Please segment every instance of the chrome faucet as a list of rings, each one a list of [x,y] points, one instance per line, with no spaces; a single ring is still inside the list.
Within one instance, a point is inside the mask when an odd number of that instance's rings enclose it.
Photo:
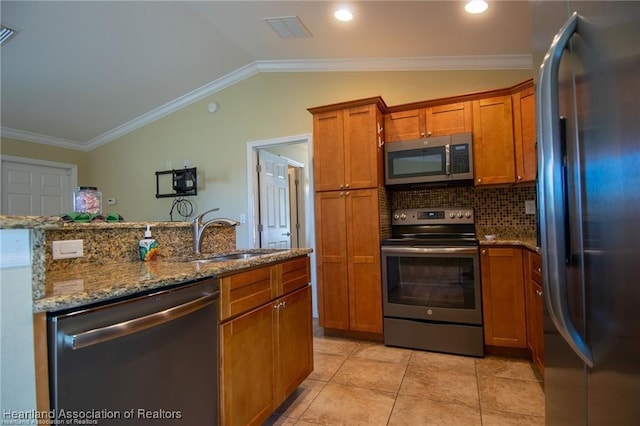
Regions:
[[[204,212],[197,216],[193,220],[193,252],[197,255],[201,253],[202,240],[204,231],[207,227],[211,225],[216,224],[222,225],[227,227],[231,227],[239,225],[239,222],[232,219],[224,218],[218,218],[203,222],[203,217],[207,214],[211,212],[218,211],[220,208],[215,208]]]

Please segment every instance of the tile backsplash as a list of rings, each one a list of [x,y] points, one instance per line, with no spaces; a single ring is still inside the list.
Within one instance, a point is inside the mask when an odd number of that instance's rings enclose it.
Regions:
[[[477,234],[494,233],[499,235],[522,236],[532,237],[536,235],[536,214],[525,214],[525,200],[536,200],[536,186],[523,186],[492,188],[478,188],[467,186],[460,187],[412,189],[389,191],[391,209],[412,208],[467,207],[473,207],[475,212]]]

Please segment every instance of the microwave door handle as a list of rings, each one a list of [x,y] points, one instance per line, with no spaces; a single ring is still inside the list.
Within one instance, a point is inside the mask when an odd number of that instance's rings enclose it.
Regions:
[[[450,144],[446,144],[445,147],[445,169],[446,175],[450,175],[451,173],[451,167],[450,148]]]

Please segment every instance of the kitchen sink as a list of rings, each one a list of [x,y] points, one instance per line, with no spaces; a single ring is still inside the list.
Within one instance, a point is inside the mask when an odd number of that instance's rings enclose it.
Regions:
[[[209,258],[205,258],[201,259],[193,260],[190,262],[201,264],[215,262],[221,262],[231,260],[236,260],[245,259],[261,255],[258,253],[235,253],[233,254],[223,255]]]

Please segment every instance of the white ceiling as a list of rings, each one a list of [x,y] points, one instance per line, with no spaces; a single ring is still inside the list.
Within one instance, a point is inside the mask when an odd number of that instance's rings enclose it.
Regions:
[[[337,22],[332,15],[337,1],[126,1],[41,1],[3,1],[0,5],[1,22],[20,31],[1,51],[1,135],[82,150],[91,149],[261,71],[410,70],[435,69],[531,69],[531,29],[529,5],[524,1],[492,1],[487,14],[470,16],[463,11],[463,0],[435,1],[370,1],[350,2],[356,18],[350,23]],[[313,36],[300,39],[282,39],[264,22],[265,17],[298,16]]]

